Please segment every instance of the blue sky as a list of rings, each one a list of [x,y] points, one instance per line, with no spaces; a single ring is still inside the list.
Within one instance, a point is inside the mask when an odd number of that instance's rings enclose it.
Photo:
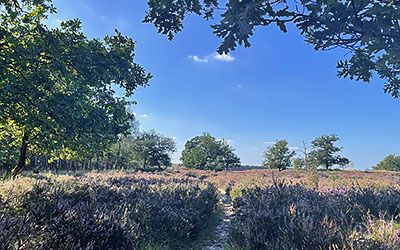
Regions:
[[[154,76],[149,87],[138,90],[133,99],[139,103],[133,107],[144,130],[153,129],[170,137],[174,137],[178,145],[178,151],[174,156],[174,162],[178,162],[184,143],[189,139],[206,131],[217,137],[229,140],[244,164],[260,164],[263,152],[270,142],[280,139],[287,139],[292,147],[298,147],[303,140],[308,142],[321,134],[339,134],[344,155],[351,159],[354,167],[361,169],[370,168],[389,153],[400,153],[399,127],[400,117],[400,102],[383,92],[383,81],[377,78],[370,85],[336,77],[336,60],[345,58],[347,52],[338,50],[326,52],[315,52],[311,46],[307,46],[295,28],[290,27],[289,33],[283,34],[274,27],[257,29],[251,41],[253,46],[248,49],[240,48],[228,56],[218,58],[214,53],[220,42],[212,33],[208,23],[195,16],[190,16],[185,22],[185,29],[171,42],[157,32],[152,25],[142,23],[146,8],[146,0],[121,0],[111,3],[105,0],[58,0],[54,2],[58,10],[58,14],[50,17],[49,24],[55,26],[61,20],[76,18],[82,19],[84,32],[90,37],[103,37],[114,32],[115,28],[137,41],[136,61]]]

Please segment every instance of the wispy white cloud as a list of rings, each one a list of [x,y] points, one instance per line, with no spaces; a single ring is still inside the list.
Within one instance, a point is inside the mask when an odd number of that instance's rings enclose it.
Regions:
[[[233,62],[237,59],[235,57],[229,54],[222,54],[215,53],[204,56],[194,55],[192,55],[188,56],[188,59],[190,59],[197,63],[207,63],[213,61],[229,62]]]
[[[54,16],[50,16],[45,22],[46,25],[50,28],[56,28],[60,27],[60,25],[64,20],[65,22],[65,20],[58,18],[57,18]]]
[[[232,55],[224,53],[225,54],[214,53],[213,56],[214,59],[219,61],[228,62],[234,62],[236,59]]]
[[[151,114],[153,113],[147,113],[141,114],[134,112],[133,111],[133,115],[138,118],[148,118],[153,115]]]
[[[194,62],[201,63],[208,63],[209,61],[208,57],[206,56],[207,57],[202,57],[202,58],[196,55],[192,56],[192,55],[188,57],[188,58],[193,60]]]
[[[238,84],[237,87],[238,88],[242,88],[244,86],[242,84]]]
[[[147,114],[142,114],[138,116],[142,118],[147,118],[151,116],[152,114],[153,113],[149,113]]]

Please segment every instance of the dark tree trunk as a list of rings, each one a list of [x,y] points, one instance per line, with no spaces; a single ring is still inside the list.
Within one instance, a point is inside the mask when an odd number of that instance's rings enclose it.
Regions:
[[[29,130],[28,130],[24,132],[20,149],[19,160],[17,165],[14,169],[12,174],[12,178],[15,179],[18,175],[26,166],[27,153],[29,134]]]

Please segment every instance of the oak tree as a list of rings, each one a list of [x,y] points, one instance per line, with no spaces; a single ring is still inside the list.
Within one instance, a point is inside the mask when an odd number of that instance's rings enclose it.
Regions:
[[[131,151],[132,157],[137,160],[144,169],[149,166],[153,167],[155,166],[159,168],[159,170],[163,170],[163,167],[167,167],[171,166],[171,157],[170,155],[176,151],[176,144],[172,138],[166,137],[152,130],[139,133],[131,139]]]
[[[201,169],[217,170],[221,170],[230,167],[235,167],[240,165],[240,160],[238,156],[234,153],[234,149],[224,140],[219,140],[207,133],[203,133],[203,135],[195,137],[186,142],[182,155],[181,160],[185,166],[190,167]]]
[[[128,131],[130,122],[134,115],[126,111],[130,103],[128,99],[139,86],[146,86],[151,77],[140,65],[134,62],[135,42],[117,31],[112,36],[108,36],[103,39],[88,39],[81,30],[81,22],[77,19],[62,22],[60,27],[53,29],[48,28],[44,23],[48,15],[56,11],[50,1],[42,0],[33,0],[9,1],[1,0],[0,20],[0,126],[4,130],[0,135],[0,144],[19,149],[19,159],[14,171],[14,177],[25,167],[28,151],[41,152],[59,157],[70,155],[77,157],[97,154],[116,141],[118,135]],[[120,87],[125,93],[121,96],[116,96],[114,86]]]

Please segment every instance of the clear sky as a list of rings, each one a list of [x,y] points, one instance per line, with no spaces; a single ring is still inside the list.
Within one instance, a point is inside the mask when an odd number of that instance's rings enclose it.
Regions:
[[[146,8],[146,0],[56,0],[55,4],[58,9],[58,14],[50,17],[49,23],[54,26],[62,19],[81,18],[85,33],[90,37],[103,37],[108,34],[112,34],[116,28],[137,41],[136,61],[154,76],[149,87],[138,90],[133,99],[139,103],[133,107],[144,130],[153,129],[175,139],[179,147],[173,161],[178,162],[184,143],[189,139],[206,131],[217,137],[229,140],[244,164],[261,164],[263,151],[270,143],[279,139],[287,139],[293,148],[322,134],[337,134],[341,139],[340,145],[343,146],[343,155],[351,159],[355,168],[363,169],[371,167],[389,153],[400,153],[399,127],[400,117],[400,102],[383,92],[383,81],[377,78],[370,85],[336,77],[336,61],[345,58],[346,52],[337,50],[326,52],[315,52],[311,46],[306,45],[296,29],[291,26],[288,34],[283,34],[274,27],[257,29],[251,41],[253,46],[248,49],[240,48],[228,56],[218,57],[214,53],[220,42],[212,33],[208,23],[195,16],[189,16],[185,23],[185,30],[178,34],[173,42],[158,34],[152,25],[142,23]]]

